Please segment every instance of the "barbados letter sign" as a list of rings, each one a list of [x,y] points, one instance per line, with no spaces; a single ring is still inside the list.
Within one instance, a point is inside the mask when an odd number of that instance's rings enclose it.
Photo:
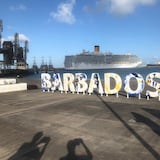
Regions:
[[[47,73],[42,73],[41,76],[41,87],[44,92],[47,91],[51,91],[53,92],[57,90],[61,92],[61,93],[65,92],[66,93],[70,92],[79,94],[80,93],[87,94],[91,95],[96,89],[101,96],[106,95],[106,96],[114,94],[119,98],[118,94],[122,87],[123,86],[126,93],[128,99],[131,96],[138,96],[139,100],[141,98],[141,94],[144,90],[145,86],[145,84],[148,85],[151,90],[147,90],[146,93],[147,101],[151,97],[158,97],[158,98],[160,102],[160,73],[158,72],[154,72],[149,74],[148,74],[145,80],[144,80],[143,76],[137,73],[131,73],[125,77],[125,79],[123,83],[121,78],[118,74],[114,73],[105,73],[104,76],[104,82],[103,86],[101,81],[99,73],[92,73],[91,75],[91,79],[89,80],[87,79],[87,75],[84,73],[75,73],[75,75],[71,73],[63,73],[63,79],[61,79],[60,73],[54,73],[51,75]],[[136,88],[132,89],[131,85],[133,78],[137,83]],[[114,87],[112,86],[111,88],[111,79],[114,80]]]

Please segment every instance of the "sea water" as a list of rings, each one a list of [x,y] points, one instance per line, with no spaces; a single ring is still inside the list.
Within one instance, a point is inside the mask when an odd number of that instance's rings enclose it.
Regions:
[[[160,72],[160,66],[156,67],[148,67],[132,68],[121,68],[105,69],[97,69],[81,70],[56,70],[55,68],[55,71],[49,72],[47,73],[50,73],[52,75],[54,73],[60,73],[61,78],[63,75],[63,73],[73,73],[71,74],[80,73],[85,73],[87,76],[89,80],[91,78],[91,74],[94,73],[99,73],[101,80],[105,79],[104,78],[104,73],[115,73],[119,75],[120,75],[121,79],[124,80],[126,76],[127,75],[131,73],[137,73],[141,74],[144,78],[145,79],[148,74],[154,72]],[[28,78],[39,78],[41,77],[41,73],[37,73],[39,74],[33,74],[26,77]]]

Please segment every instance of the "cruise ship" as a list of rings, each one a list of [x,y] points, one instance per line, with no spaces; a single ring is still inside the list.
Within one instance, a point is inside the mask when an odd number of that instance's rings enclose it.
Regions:
[[[111,52],[101,53],[100,51],[100,47],[96,45],[95,47],[94,45],[94,52],[90,52],[82,51],[83,52],[77,55],[69,55],[65,56],[65,60],[64,63],[65,69],[79,70],[80,69],[100,69],[119,68],[132,68],[140,66],[142,63],[141,59],[138,56],[130,54],[112,54]]]

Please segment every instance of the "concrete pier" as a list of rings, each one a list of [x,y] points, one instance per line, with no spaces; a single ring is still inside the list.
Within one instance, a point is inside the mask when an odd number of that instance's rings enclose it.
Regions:
[[[67,158],[73,159],[102,160],[156,160],[160,159],[160,102],[155,98],[148,101],[142,96],[140,100],[134,97],[127,99],[125,94],[120,93],[118,98],[114,95],[106,97],[105,96],[101,97],[95,93],[92,96],[80,94],[62,94],[58,92],[53,93],[43,92],[39,89],[32,90],[0,94],[1,101],[0,106],[0,160],[33,160],[67,160]]]
[[[12,78],[0,78],[0,93],[5,93],[9,92],[22,91],[27,90],[27,83],[16,83],[16,79],[14,78],[10,79]]]

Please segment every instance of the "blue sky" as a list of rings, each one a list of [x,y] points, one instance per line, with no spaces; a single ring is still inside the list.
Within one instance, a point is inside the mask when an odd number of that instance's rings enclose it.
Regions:
[[[47,0],[43,1],[35,0],[0,0],[0,17],[3,21],[3,30],[2,35],[4,40],[12,39],[15,33],[18,32],[21,40],[29,39],[29,45],[28,62],[31,67],[35,56],[37,64],[41,64],[43,56],[45,62],[48,63],[51,57],[52,62],[55,67],[63,67],[64,59],[65,55],[78,54],[84,49],[87,51],[93,51],[95,45],[99,45],[102,52],[110,51],[114,53],[130,53],[138,55],[144,62],[150,62],[160,57],[160,0]]]

